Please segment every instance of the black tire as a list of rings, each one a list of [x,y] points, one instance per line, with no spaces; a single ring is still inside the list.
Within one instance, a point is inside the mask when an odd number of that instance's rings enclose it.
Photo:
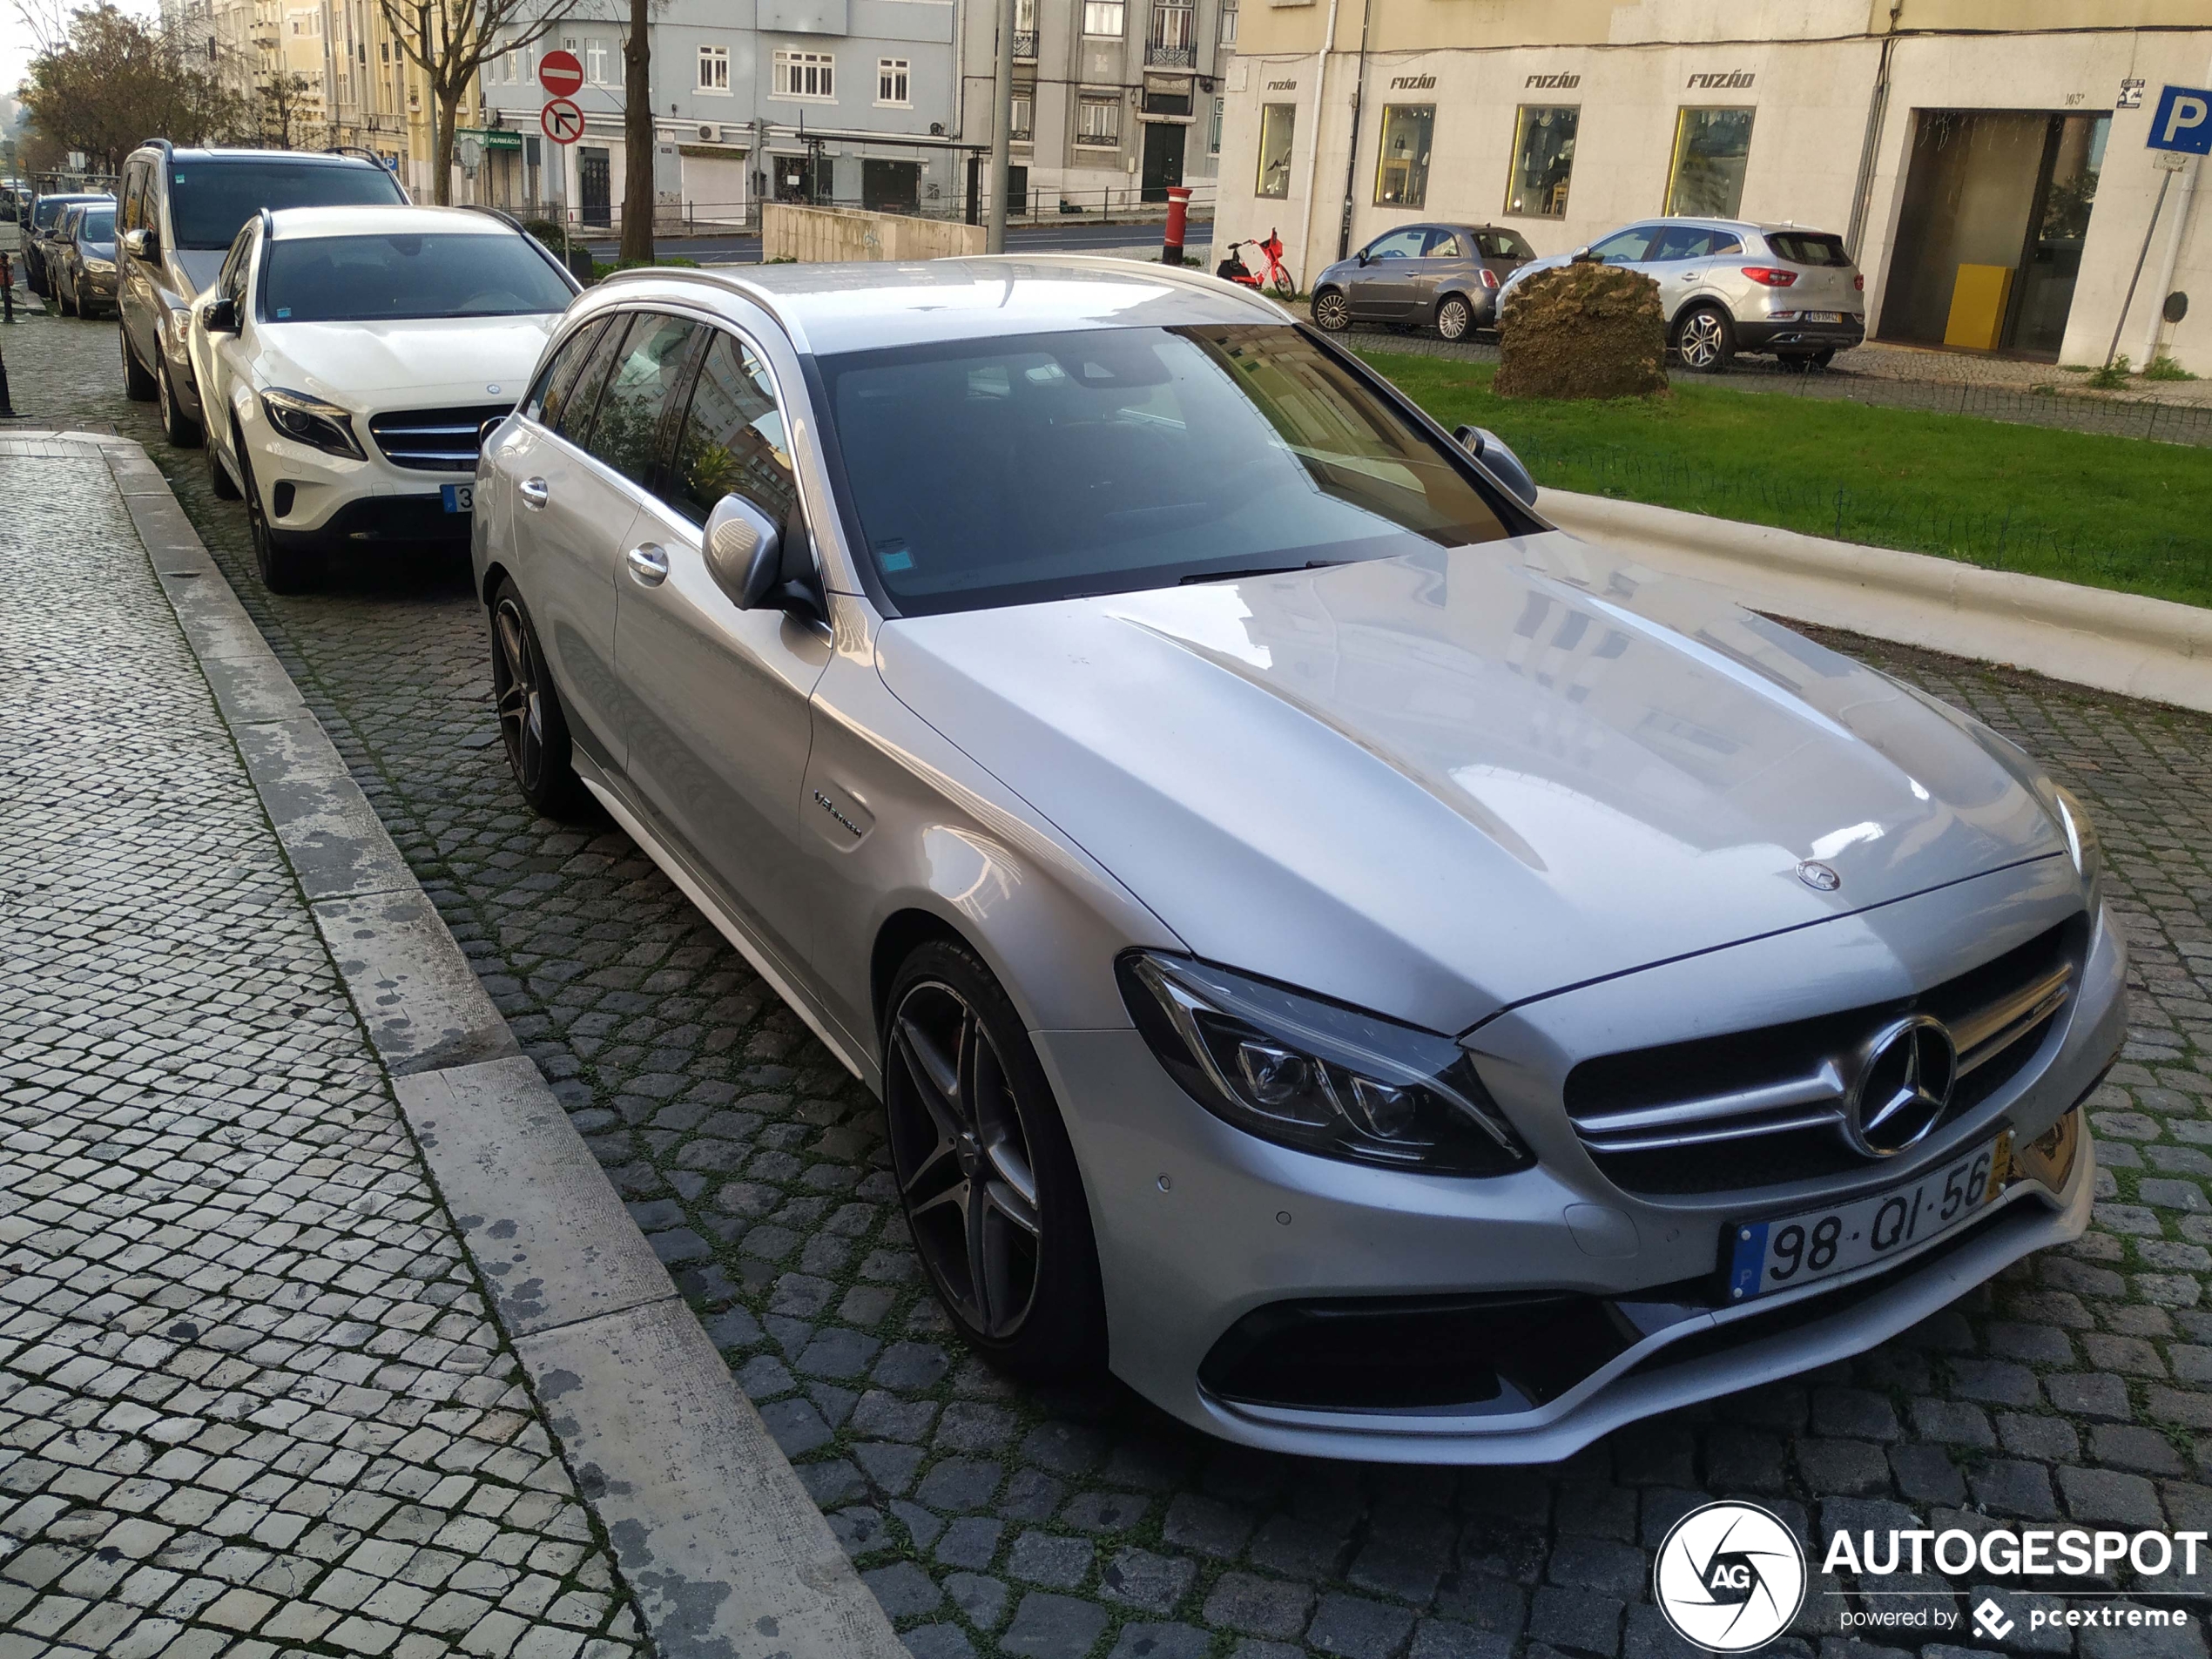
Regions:
[[[1297,292],[1295,283],[1288,275],[1277,276],[1271,283],[1266,285],[1266,289],[1282,302],[1288,303],[1294,299]]]
[[[1435,315],[1435,327],[1440,336],[1448,341],[1456,341],[1465,338],[1472,330],[1474,320],[1473,307],[1464,296],[1447,295],[1439,304]]]
[[[1312,306],[1312,316],[1315,325],[1325,332],[1333,334],[1344,332],[1351,323],[1348,300],[1341,290],[1329,287],[1315,295]]]
[[[80,307],[74,302],[73,292],[67,287],[57,284],[56,308],[59,314],[65,316],[75,315],[81,318],[84,314]]]
[[[146,402],[154,401],[158,395],[158,388],[154,378],[138,361],[130,342],[128,333],[118,318],[118,328],[126,395],[132,401]]]
[[[211,439],[206,443],[206,455],[212,494],[219,500],[233,501],[240,499],[240,490],[222,462],[218,445]]]
[[[165,359],[158,361],[156,374],[158,407],[165,436],[172,445],[185,448],[199,446],[203,436],[201,425],[184,411],[175,397]]]
[[[1831,347],[1819,349],[1811,354],[1809,361],[1811,368],[1824,370],[1831,366],[1837,354],[1836,348]]]
[[[559,820],[573,819],[587,808],[588,792],[574,769],[571,737],[533,624],[513,581],[502,577],[489,603],[496,713],[510,772],[523,797],[541,814]]]
[[[326,573],[326,561],[317,553],[279,546],[270,528],[242,436],[234,425],[233,442],[240,469],[250,536],[257,568],[266,587],[273,593],[287,595],[310,591],[320,585]]]
[[[1731,367],[1737,347],[1732,320],[1725,310],[1716,306],[1699,305],[1686,310],[1676,325],[1674,344],[1677,358],[1686,368],[1701,373],[1723,374]]]
[[[885,1001],[883,1064],[893,1166],[918,1253],[934,1291],[964,1341],[995,1368],[1023,1380],[1042,1381],[1094,1374],[1104,1366],[1108,1346],[1096,1251],[1082,1182],[1058,1109],[1020,1015],[988,967],[964,942],[940,938],[920,945],[900,968]]]

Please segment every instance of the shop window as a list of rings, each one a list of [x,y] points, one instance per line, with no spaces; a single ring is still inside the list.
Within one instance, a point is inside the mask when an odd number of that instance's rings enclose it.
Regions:
[[[1435,110],[1433,105],[1385,106],[1382,112],[1380,154],[1374,200],[1377,205],[1420,209],[1424,205]]]
[[[1508,215],[1563,218],[1567,209],[1579,120],[1579,106],[1523,105],[1520,107],[1513,163],[1505,211]]]
[[[1738,213],[1755,111],[1747,108],[1684,108],[1680,109],[1665,212],[1677,216],[1733,218]]]
[[[1285,199],[1288,197],[1296,115],[1295,105],[1270,104],[1262,105],[1255,195],[1264,199]]]

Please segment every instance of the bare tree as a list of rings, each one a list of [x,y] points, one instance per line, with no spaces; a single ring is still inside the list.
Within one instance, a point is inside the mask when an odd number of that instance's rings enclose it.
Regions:
[[[320,147],[307,142],[309,98],[312,83],[307,75],[279,66],[265,71],[257,88],[260,137],[273,147],[287,151],[298,147]]]
[[[228,136],[244,123],[239,104],[157,24],[122,12],[105,0],[64,13],[59,3],[38,5],[19,0],[17,12],[36,44],[24,92],[35,165],[51,165],[67,152],[80,152],[99,170],[117,172],[123,158],[150,135],[188,144]]]
[[[624,197],[617,260],[651,262],[655,258],[654,226],[657,207],[655,177],[655,138],[651,85],[651,40],[648,17],[650,0],[629,0],[629,27],[624,44]]]
[[[435,200],[442,204],[451,201],[450,182],[459,106],[486,62],[504,51],[529,46],[548,34],[570,10],[560,0],[378,0],[379,7],[403,55],[422,71],[429,87]]]

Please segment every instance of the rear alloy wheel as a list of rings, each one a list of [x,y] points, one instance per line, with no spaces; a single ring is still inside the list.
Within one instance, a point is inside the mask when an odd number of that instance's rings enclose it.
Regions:
[[[1723,373],[1730,367],[1735,351],[1732,324],[1725,313],[1712,306],[1701,306],[1687,313],[1677,326],[1675,341],[1677,355],[1685,368],[1701,373]]]
[[[202,442],[202,429],[199,424],[183,411],[175,397],[170,373],[164,359],[158,361],[156,372],[158,405],[164,434],[172,445],[180,448],[196,447]]]
[[[154,379],[141,365],[132,347],[127,330],[118,318],[118,329],[126,396],[132,401],[141,402],[152,401],[158,395],[158,388]]]
[[[1450,295],[1440,303],[1436,313],[1435,326],[1440,337],[1448,341],[1455,341],[1464,338],[1473,327],[1473,310],[1468,301],[1462,296]]]
[[[1347,328],[1351,321],[1347,298],[1339,289],[1328,288],[1315,295],[1312,309],[1312,318],[1317,327],[1328,333],[1339,333]]]
[[[502,578],[496,591],[491,610],[495,708],[510,771],[523,798],[543,815],[557,819],[572,819],[583,806],[586,792],[573,767],[573,751],[563,711],[547,669],[535,629],[512,582]]]
[[[963,943],[939,939],[920,946],[901,967],[887,1002],[884,1086],[894,1170],[916,1247],[934,1291],[968,1345],[1009,1373],[1035,1381],[1096,1371],[1105,1357],[1104,1321],[1095,1245],[1081,1181],[1063,1125],[1022,1022],[989,969]]]

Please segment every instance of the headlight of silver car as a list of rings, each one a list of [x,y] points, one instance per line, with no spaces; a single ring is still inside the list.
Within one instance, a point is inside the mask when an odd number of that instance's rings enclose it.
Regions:
[[[2101,868],[2101,851],[2097,832],[2079,799],[2067,787],[2054,784],[2050,786],[2072,862],[2082,883],[2094,894]]]
[[[1188,959],[1132,950],[1116,962],[1123,994],[1136,1026],[1165,1068],[1195,1099],[1225,1122],[1261,1138],[1326,1157],[1436,1173],[1493,1176],[1527,1167],[1534,1159],[1484,1088],[1465,1051],[1451,1039]]]
[[[352,430],[350,412],[327,401],[281,388],[271,388],[260,395],[263,409],[272,426],[282,435],[327,452],[355,458],[366,458]]]

